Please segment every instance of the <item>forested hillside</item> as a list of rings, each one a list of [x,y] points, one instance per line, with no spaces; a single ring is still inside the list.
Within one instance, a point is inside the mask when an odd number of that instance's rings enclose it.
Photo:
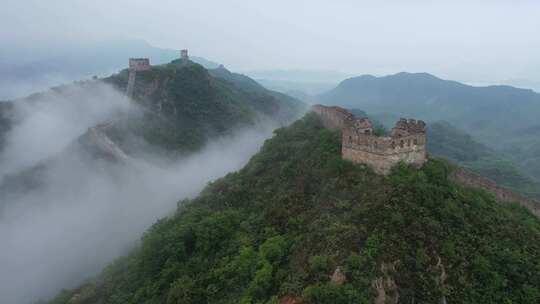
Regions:
[[[209,138],[232,132],[235,128],[253,124],[263,121],[279,125],[291,122],[305,110],[305,105],[299,101],[283,94],[267,90],[248,77],[232,73],[223,68],[208,71],[202,66],[193,62],[184,65],[179,59],[168,64],[153,66],[151,70],[138,72],[137,75],[133,100],[142,111],[142,115],[132,115],[119,121],[108,121],[111,136],[121,144],[129,134],[141,136],[150,143],[163,147],[167,150],[182,151],[193,151],[201,147]],[[102,80],[78,82],[53,88],[53,93],[68,100],[74,88],[79,88],[91,95],[101,81],[111,85],[122,92],[126,91],[128,71],[124,70]],[[17,113],[9,113],[13,105],[12,102],[7,101],[0,104],[0,140],[17,117]],[[52,94],[43,92],[15,102],[21,103],[38,102]],[[233,80],[235,76],[243,81]]]
[[[237,128],[260,123],[269,123],[277,126],[291,122],[305,110],[305,105],[299,101],[285,95],[267,90],[248,77],[232,73],[223,68],[208,70],[192,62],[186,64],[178,59],[169,64],[154,67],[150,70],[137,73],[133,99],[145,109],[143,116],[130,117],[125,121],[117,124],[110,133],[119,143],[126,143],[128,134],[140,135],[148,142],[172,151],[193,151],[199,149],[210,138],[233,132]],[[128,70],[124,71],[103,80],[124,91],[127,85]],[[243,81],[236,81],[239,77]]]
[[[310,114],[290,127],[281,129],[244,168],[209,185],[198,198],[179,202],[176,215],[158,221],[143,237],[140,246],[105,269],[102,274],[76,289],[63,291],[50,304],[71,303],[323,303],[437,303],[443,299],[449,303],[538,303],[540,299],[540,221],[526,210],[511,204],[498,204],[490,194],[461,187],[450,182],[447,177],[453,167],[443,161],[431,160],[420,170],[400,165],[387,177],[378,176],[362,165],[355,165],[341,159],[339,134],[323,129],[316,116]]]
[[[208,182],[242,167],[276,128],[291,123],[304,112],[304,105],[297,100],[265,89],[212,76],[205,68],[192,62],[175,61],[169,64],[153,66],[148,70],[137,72],[132,99],[125,95],[129,71],[125,70],[106,78],[65,84],[22,99],[0,103],[0,238],[4,244],[0,258],[0,300],[2,304],[34,303],[39,299],[50,298],[64,287],[75,287],[92,273],[96,273],[117,257],[127,253],[143,232],[158,219],[174,211],[178,199],[196,196]]]
[[[45,183],[43,173],[51,164],[58,163],[75,155],[79,158],[83,154],[86,163],[94,157],[117,161],[127,156],[144,158],[151,152],[156,157],[176,158],[192,154],[217,138],[232,135],[241,129],[256,128],[272,129],[292,122],[304,112],[306,107],[302,102],[285,95],[267,90],[248,77],[231,73],[223,68],[219,69],[224,76],[215,77],[202,66],[191,61],[187,63],[176,60],[166,65],[153,66],[150,70],[137,72],[133,99],[128,102],[131,110],[111,116],[111,120],[94,122],[88,130],[72,131],[74,139],[64,139],[65,134],[59,132],[58,137],[66,144],[58,151],[15,171],[0,172],[0,205],[0,215],[9,195],[31,189]],[[81,99],[110,99],[110,103],[122,98],[127,86],[128,70],[124,70],[101,80],[84,81],[60,86],[16,101],[0,103],[0,165],[8,159],[2,154],[4,142],[9,130],[25,120],[35,108],[47,113],[47,108],[60,107],[54,102],[61,100],[61,105],[76,109]],[[117,92],[111,94],[103,84],[112,86]],[[64,115],[81,115],[72,110]],[[76,120],[78,117],[64,117],[66,121]],[[84,113],[86,117],[96,113]],[[234,81],[235,76],[243,81]]]
[[[491,179],[500,185],[534,198],[540,198],[540,183],[517,168],[515,164],[502,154],[476,141],[468,134],[455,128],[451,125],[445,122],[436,122],[428,125],[428,152],[433,156],[443,157],[474,171],[485,177]]]

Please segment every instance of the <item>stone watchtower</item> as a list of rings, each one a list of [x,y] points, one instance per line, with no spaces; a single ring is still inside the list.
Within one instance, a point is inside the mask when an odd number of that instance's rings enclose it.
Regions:
[[[151,69],[150,62],[148,58],[130,58],[129,61],[129,66],[128,70],[129,72],[127,88],[126,92],[128,96],[128,97],[132,97],[135,82],[136,74],[139,71],[146,71]]]
[[[138,71],[143,71],[148,70],[151,68],[149,59],[147,58],[130,58],[129,61],[129,70]]]
[[[324,126],[333,129],[338,129],[342,131],[342,157],[355,163],[362,163],[367,165],[373,169],[376,173],[385,175],[389,173],[392,167],[401,161],[421,167],[427,160],[426,143],[426,125],[422,120],[406,119],[400,119],[392,130],[390,136],[377,136],[373,134],[373,127],[371,122],[366,118],[356,118],[351,113],[344,109],[339,107],[328,107],[320,105],[316,105],[311,109],[319,115]]]
[[[189,59],[188,50],[186,49],[182,49],[180,52],[180,57],[183,62],[187,62]]]

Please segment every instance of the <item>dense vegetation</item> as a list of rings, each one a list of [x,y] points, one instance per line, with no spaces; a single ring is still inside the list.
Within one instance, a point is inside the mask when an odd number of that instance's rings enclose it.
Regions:
[[[100,276],[73,290],[66,290],[52,300],[51,304],[72,303],[276,303],[285,296],[301,298],[307,303],[372,303],[377,294],[376,287],[385,289],[386,296],[402,303],[437,303],[443,296],[451,303],[538,303],[540,299],[540,221],[526,210],[511,204],[500,205],[487,193],[459,187],[446,178],[452,167],[444,161],[431,160],[420,170],[400,164],[389,177],[378,176],[364,166],[341,160],[339,135],[322,128],[317,118],[311,114],[289,127],[277,130],[275,134],[241,171],[232,173],[208,186],[198,198],[180,202],[176,214],[158,221],[142,238],[142,242],[133,252],[110,265]],[[331,282],[330,276],[338,267],[345,273],[346,282],[342,285]]]
[[[138,113],[126,116],[116,121],[112,121],[107,129],[108,135],[127,152],[137,152],[140,137],[153,146],[169,153],[189,153],[199,150],[210,138],[233,133],[237,129],[263,122],[277,126],[294,121],[305,111],[306,105],[291,97],[266,89],[248,77],[230,72],[222,67],[209,70],[194,62],[185,63],[180,60],[175,60],[168,64],[154,66],[148,71],[137,72],[133,99],[140,107],[142,114]],[[0,102],[0,150],[4,136],[10,126],[15,123],[9,113],[13,102]],[[96,84],[93,80],[55,87],[50,90],[66,98],[72,98],[69,94],[69,89],[78,86],[83,91],[91,92]],[[123,92],[127,89],[128,69],[101,80],[111,85]],[[32,95],[20,101],[32,102],[48,94],[46,92]]]
[[[422,119],[429,122],[444,120],[472,135],[475,140],[499,152],[504,152],[505,156],[516,163],[518,167],[526,173],[540,180],[540,125],[537,120],[540,115],[540,94],[533,91],[505,86],[474,87],[453,81],[443,80],[426,73],[400,73],[395,75],[376,77],[366,75],[345,80],[332,90],[318,97],[324,103],[343,106],[349,108],[360,108],[372,114],[385,113]]]
[[[302,112],[304,105],[295,99],[265,89],[252,80],[246,77],[244,82],[232,82],[225,78],[212,76],[208,71],[200,65],[193,63],[184,64],[179,59],[166,65],[153,67],[150,71],[137,72],[134,94],[134,100],[145,109],[143,116],[135,116],[116,123],[109,134],[127,150],[131,149],[127,143],[132,135],[142,137],[149,143],[169,151],[189,152],[198,150],[209,138],[232,133],[235,128],[253,124],[262,117],[278,125],[292,121]],[[125,70],[120,73],[104,79],[124,91],[127,84],[128,72]],[[231,73],[221,67],[222,74],[240,77],[240,75]]]
[[[446,158],[495,181],[500,185],[514,190],[528,196],[536,198],[540,198],[540,183],[525,174],[501,154],[476,141],[468,134],[455,128],[451,125],[445,122],[437,122],[429,124],[428,129],[428,151],[432,155]]]

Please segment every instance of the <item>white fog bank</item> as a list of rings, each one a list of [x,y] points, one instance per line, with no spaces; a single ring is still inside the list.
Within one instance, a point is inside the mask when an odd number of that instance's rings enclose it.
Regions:
[[[90,276],[96,274],[105,266],[134,245],[146,229],[159,218],[174,211],[179,200],[197,195],[208,182],[242,167],[272,133],[272,127],[267,126],[246,130],[239,130],[232,136],[217,139],[192,156],[173,162],[153,159],[149,162],[139,159],[133,159],[126,164],[113,164],[105,162],[91,161],[76,153],[67,154],[59,161],[52,161],[40,178],[46,182],[42,187],[9,197],[8,201],[0,202],[4,206],[0,218],[0,304],[24,304],[52,297],[63,288],[74,287]],[[31,127],[23,123],[11,130],[11,134],[37,141],[35,135],[49,145],[42,151],[21,154],[21,159],[17,159],[17,149],[14,144],[24,148],[35,143],[13,140],[4,153],[0,167],[8,166],[11,170],[36,162],[67,145],[66,137],[73,139],[85,132],[87,125],[96,121],[84,117],[83,113],[94,113],[90,107],[68,105],[46,115],[48,119],[39,119],[30,115]],[[81,103],[100,103],[87,96],[79,99]],[[99,117],[108,117],[118,109],[112,106],[110,113]],[[65,119],[66,115],[73,115],[79,119]],[[37,129],[37,134],[30,134]]]

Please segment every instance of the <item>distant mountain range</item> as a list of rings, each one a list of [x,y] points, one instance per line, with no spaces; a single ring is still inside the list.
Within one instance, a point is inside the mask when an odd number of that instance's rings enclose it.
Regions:
[[[540,95],[531,90],[514,88],[509,86],[498,86],[476,87],[463,84],[455,81],[443,80],[426,73],[402,73],[381,77],[365,75],[344,80],[335,88],[319,96],[319,100],[329,103],[337,103],[347,106],[356,106],[371,112],[392,112],[418,116],[427,119],[458,119],[470,124],[483,128],[491,124],[498,124],[498,119],[507,117],[509,111],[516,114],[521,114],[526,121],[515,121],[515,125],[526,125],[538,112],[530,113],[531,109],[540,111]],[[486,123],[478,123],[482,120]],[[478,113],[482,114],[479,118]]]
[[[290,70],[264,70],[246,71],[245,73],[256,80],[267,88],[285,93],[300,99],[309,103],[313,101],[312,96],[329,90],[336,86],[341,81],[351,76],[348,74],[331,70],[307,70],[294,69]]]
[[[505,155],[512,160],[526,173],[540,180],[540,121],[540,94],[528,89],[520,89],[509,86],[494,86],[478,87],[467,85],[454,81],[444,80],[426,73],[403,73],[381,77],[365,75],[344,80],[335,88],[316,97],[319,102],[332,105],[339,105],[350,108],[359,108],[379,116],[394,118],[399,115],[413,117],[431,122],[445,120],[470,135],[477,141]]]
[[[500,185],[537,199],[540,199],[540,182],[525,174],[524,171],[517,168],[514,162],[510,161],[508,157],[478,142],[468,134],[454,127],[446,122],[436,122],[428,125],[428,153],[432,156],[445,158],[458,164],[494,181]]]
[[[504,83],[517,87],[524,88],[529,88],[535,90],[535,91],[540,93],[540,81],[536,81],[527,79],[510,79],[503,82]]]
[[[111,41],[97,42],[51,49],[32,49],[32,53],[27,50],[7,47],[0,51],[0,100],[24,96],[31,93],[44,90],[51,86],[91,77],[95,75],[101,76],[109,74],[126,67],[128,58],[133,57],[149,57],[152,64],[162,64],[170,62],[179,56],[179,50],[157,48],[144,41],[138,40],[117,40]],[[219,64],[201,57],[192,56],[191,60],[209,69],[217,68]]]
[[[338,82],[342,80],[351,76],[350,74],[332,70],[320,70],[298,69],[291,69],[287,70],[262,70],[246,71],[245,73],[251,77],[258,79],[268,79],[286,81],[306,82],[317,83],[321,83]]]

